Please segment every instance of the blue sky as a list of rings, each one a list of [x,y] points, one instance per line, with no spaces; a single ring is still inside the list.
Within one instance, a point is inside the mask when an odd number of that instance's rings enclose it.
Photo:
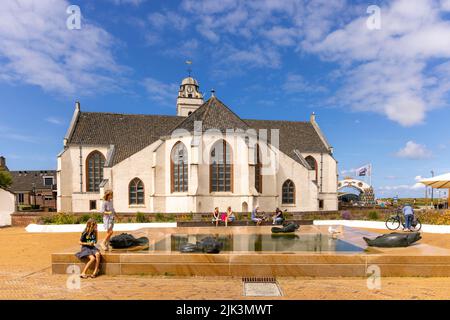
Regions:
[[[308,120],[311,112],[315,112],[319,123],[334,148],[341,176],[351,175],[354,169],[371,162],[373,167],[373,182],[378,196],[422,196],[425,190],[416,183],[417,176],[428,177],[433,169],[436,175],[450,171],[449,95],[450,87],[450,0],[388,1],[331,1],[269,0],[249,1],[229,0],[213,1],[189,0],[175,1],[129,0],[70,1],[62,0],[3,0],[0,19],[0,154],[6,156],[10,170],[56,168],[56,156],[62,149],[62,140],[71,118],[76,100],[81,101],[81,110],[152,114],[175,114],[175,103],[178,85],[187,72],[186,59],[193,60],[193,74],[208,98],[211,88],[216,89],[216,95],[243,118],[299,120]],[[82,14],[80,30],[69,30],[66,25],[68,5],[79,5]],[[366,9],[372,4],[380,7],[380,28],[373,30],[367,27],[367,21],[373,14]]]

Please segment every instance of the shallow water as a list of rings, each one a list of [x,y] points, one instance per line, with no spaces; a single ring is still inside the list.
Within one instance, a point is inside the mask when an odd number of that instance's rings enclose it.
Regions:
[[[181,246],[190,243],[194,244],[207,237],[212,237],[223,243],[223,247],[222,251],[231,252],[238,251],[263,252],[299,252],[303,251],[312,252],[362,252],[363,249],[345,241],[338,239],[334,239],[327,235],[319,234],[246,234],[238,235],[234,234],[230,235],[200,234],[173,234],[160,241],[155,244],[154,251],[179,251]]]

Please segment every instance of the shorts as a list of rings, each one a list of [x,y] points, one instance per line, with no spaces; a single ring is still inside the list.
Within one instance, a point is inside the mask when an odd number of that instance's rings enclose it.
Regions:
[[[114,215],[110,214],[111,215],[104,215],[103,218],[103,222],[105,230],[106,231],[111,231],[113,229],[114,225]]]

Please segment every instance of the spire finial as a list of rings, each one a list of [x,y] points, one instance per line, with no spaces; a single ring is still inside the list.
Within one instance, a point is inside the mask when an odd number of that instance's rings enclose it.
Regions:
[[[188,76],[191,77],[192,69],[191,70],[192,61],[190,60],[186,60],[185,62],[188,66],[187,72],[188,70]]]

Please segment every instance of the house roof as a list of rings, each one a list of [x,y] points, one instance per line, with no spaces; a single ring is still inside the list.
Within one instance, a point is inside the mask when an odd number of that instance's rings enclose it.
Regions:
[[[36,190],[52,190],[53,186],[44,186],[44,177],[50,177],[50,176],[54,178],[54,184],[56,184],[56,170],[48,170],[30,171],[26,171],[10,171],[11,177],[12,175],[13,182],[9,189],[14,192],[27,191],[31,191],[33,187],[34,182]]]
[[[279,149],[290,157],[308,168],[306,161],[299,156],[299,152],[306,153],[328,153],[329,151],[314,127],[310,122],[304,122],[242,119],[238,116],[216,97],[212,97],[196,110],[188,117],[157,115],[138,115],[103,113],[80,112],[67,144],[98,145],[110,146],[114,144],[114,155],[110,165],[117,164],[163,137],[168,136],[176,129],[182,129],[192,132],[194,128],[194,121],[202,121],[202,127],[203,131],[210,129],[220,129],[223,133],[227,129],[239,129],[246,130],[250,128],[259,129],[268,129],[268,138],[270,143],[270,129],[280,129],[279,144]]]

